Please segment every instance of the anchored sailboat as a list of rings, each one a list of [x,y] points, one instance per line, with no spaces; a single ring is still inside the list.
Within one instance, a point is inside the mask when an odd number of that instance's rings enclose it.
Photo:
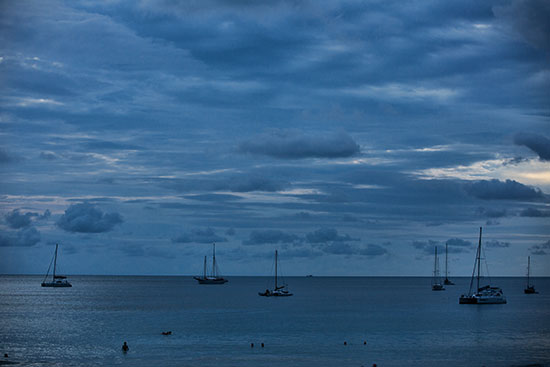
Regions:
[[[447,285],[454,285],[454,283],[450,280],[448,278],[448,244],[446,244],[445,249],[446,247],[445,265],[445,277],[444,284]]]
[[[432,291],[440,291],[445,290],[444,286],[442,285],[440,275],[438,258],[437,251],[437,246],[435,246],[435,250],[434,269],[432,281]]]
[[[266,289],[265,292],[259,292],[258,294],[261,296],[270,297],[274,296],[275,297],[283,297],[292,296],[293,294],[288,291],[288,288],[286,283],[279,285],[278,282],[278,252],[276,249],[275,254],[275,267],[274,288],[270,290],[271,289]]]
[[[481,259],[481,245],[482,227],[480,227],[479,243],[478,246],[471,280],[468,295],[461,295],[459,299],[459,304],[506,304],[506,299],[501,288],[487,285],[480,287]],[[476,278],[476,290],[473,291],[474,278]],[[477,268],[477,278],[475,274]]]
[[[53,272],[52,276],[51,281],[45,281],[48,277],[52,264],[51,261],[46,275],[41,285],[43,287],[72,287],[72,285],[67,281],[66,276],[56,274],[57,261],[58,247],[58,243],[56,245],[54,256],[52,260],[53,262]]]
[[[207,256],[204,257],[203,276],[197,276],[193,278],[198,281],[199,284],[223,284],[229,281],[219,275],[218,268],[216,263],[215,250],[215,244],[213,244],[213,251],[212,270],[212,274],[210,275],[207,274]]]
[[[534,285],[530,285],[530,256],[528,256],[527,278],[527,284],[525,290],[524,288],[524,293],[527,294],[535,294],[537,293],[534,287]]]

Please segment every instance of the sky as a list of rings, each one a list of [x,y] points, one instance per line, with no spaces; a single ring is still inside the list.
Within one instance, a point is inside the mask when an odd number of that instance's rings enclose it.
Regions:
[[[533,275],[550,276],[550,2],[543,0],[497,1],[462,0],[458,1],[213,1],[21,1],[0,1],[0,274],[45,274],[57,242],[60,246],[59,271],[69,274],[172,275],[200,274],[204,255],[210,255],[215,242],[220,270],[224,275],[270,275],[276,248],[284,275],[381,276],[431,276],[436,246],[441,255],[447,245],[450,276],[470,276],[481,226],[488,269],[491,275],[523,276],[530,255]]]

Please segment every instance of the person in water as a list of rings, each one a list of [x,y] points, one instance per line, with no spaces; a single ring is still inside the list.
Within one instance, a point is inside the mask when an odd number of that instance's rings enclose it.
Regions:
[[[123,352],[127,352],[129,349],[129,345],[128,347],[126,340],[123,344],[122,349]]]

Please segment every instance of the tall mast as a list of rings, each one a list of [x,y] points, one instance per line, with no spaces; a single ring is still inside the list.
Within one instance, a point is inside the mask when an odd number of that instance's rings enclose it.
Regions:
[[[203,270],[204,277],[206,280],[207,274],[206,270],[207,264],[206,266],[207,261],[207,257],[205,255],[204,259],[204,263]]]
[[[481,243],[482,231],[482,227],[480,227],[480,232],[478,248],[477,265],[478,266],[477,273],[477,289],[479,292],[480,272],[480,266],[481,248]]]
[[[213,262],[212,273],[215,278],[216,276],[216,268],[215,251],[215,242],[213,245]]]
[[[58,248],[58,244],[56,242],[56,247],[55,252],[54,261],[53,278],[55,282],[56,270],[56,264]]]
[[[278,256],[278,252],[276,249],[275,254],[275,291],[277,288],[277,266]]]
[[[437,278],[437,246],[435,246],[435,250],[434,263],[434,279],[435,283],[437,281],[436,276]]]
[[[447,281],[448,277],[448,245],[446,242],[446,249],[445,266],[445,278]]]
[[[528,256],[528,265],[527,280],[527,287],[529,287],[530,281],[529,282],[530,278],[530,256]]]

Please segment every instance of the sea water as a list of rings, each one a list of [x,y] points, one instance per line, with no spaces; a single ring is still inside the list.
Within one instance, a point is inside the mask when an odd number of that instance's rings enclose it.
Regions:
[[[74,276],[70,278],[73,288],[41,288],[42,276],[0,276],[0,362],[6,352],[9,360],[29,366],[371,366],[374,362],[379,366],[523,366],[531,364],[550,365],[550,278],[535,278],[535,286],[540,294],[524,295],[525,278],[493,278],[493,284],[502,287],[508,300],[506,305],[458,305],[458,297],[468,290],[470,278],[454,278],[455,284],[440,292],[431,291],[430,278],[412,277],[290,277],[286,280],[295,296],[280,298],[259,297],[257,292],[265,290],[269,280],[261,277],[231,277],[225,285],[199,285],[190,277],[134,277]],[[131,350],[123,354],[120,347],[126,340]],[[171,331],[173,335],[162,335],[162,331]]]

